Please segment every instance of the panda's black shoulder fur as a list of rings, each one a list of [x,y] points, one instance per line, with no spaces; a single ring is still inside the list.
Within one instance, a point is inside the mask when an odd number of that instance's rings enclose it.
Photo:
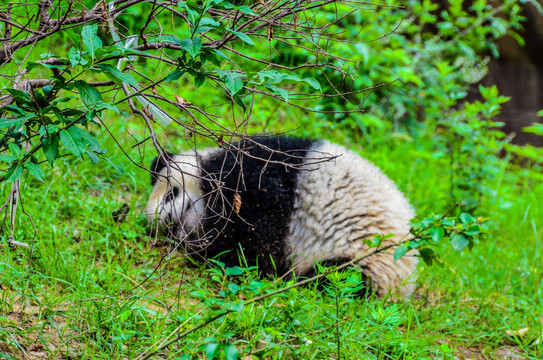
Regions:
[[[213,257],[229,249],[234,250],[222,255],[220,259],[230,265],[239,265],[238,251],[240,245],[248,265],[255,265],[258,261],[259,268],[263,274],[284,274],[289,268],[284,251],[288,225],[294,206],[296,188],[299,170],[296,166],[302,164],[307,152],[315,144],[315,140],[280,136],[245,139],[233,145],[230,149],[211,156],[201,162],[200,169],[203,179],[201,185],[207,201],[206,217],[203,222],[204,228],[208,232],[211,242],[207,249],[207,257]],[[242,202],[237,214],[233,205],[235,197]]]

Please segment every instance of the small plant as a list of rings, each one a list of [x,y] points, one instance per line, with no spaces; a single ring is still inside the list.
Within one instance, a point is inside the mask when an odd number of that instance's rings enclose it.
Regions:
[[[467,247],[470,251],[479,239],[486,235],[488,231],[485,219],[479,218],[475,218],[468,213],[463,212],[457,217],[450,217],[439,215],[432,216],[421,220],[413,219],[411,223],[411,232],[415,238],[398,247],[393,257],[397,258],[402,256],[411,249],[419,249],[420,256],[424,260],[426,264],[430,265],[434,262],[439,260],[436,249],[442,246],[443,242],[448,241],[454,250],[460,251]]]
[[[347,269],[345,270],[333,272],[326,276],[327,283],[324,287],[324,291],[335,300],[335,320],[336,333],[337,359],[342,359],[342,354],[341,350],[342,344],[340,325],[343,314],[341,310],[349,299],[351,299],[362,291],[366,286],[361,278],[361,273],[355,269]],[[321,273],[325,272],[321,265],[318,265],[318,268]]]
[[[465,103],[463,109],[452,112],[450,116],[442,121],[444,129],[443,133],[447,149],[447,155],[450,160],[451,196],[453,200],[462,204],[462,208],[467,211],[473,211],[480,203],[483,196],[489,193],[490,186],[497,177],[499,169],[499,155],[508,142],[505,134],[498,129],[504,125],[491,119],[500,113],[501,105],[509,100],[506,96],[499,96],[496,85],[489,88],[480,86],[479,90],[484,102],[476,101],[469,103]]]

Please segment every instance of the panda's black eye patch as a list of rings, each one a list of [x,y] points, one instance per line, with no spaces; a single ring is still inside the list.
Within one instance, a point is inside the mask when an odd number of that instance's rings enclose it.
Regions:
[[[173,189],[167,192],[167,193],[164,198],[165,203],[166,202],[170,202],[174,200],[179,194],[180,191],[178,187],[173,187]]]

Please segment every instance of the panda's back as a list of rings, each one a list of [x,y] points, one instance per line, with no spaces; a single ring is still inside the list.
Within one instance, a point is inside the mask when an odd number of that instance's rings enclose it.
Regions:
[[[287,255],[297,273],[302,274],[311,271],[316,261],[333,263],[363,256],[375,250],[368,247],[364,240],[370,240],[379,235],[395,234],[382,242],[383,247],[409,239],[409,221],[414,215],[414,211],[396,185],[374,165],[357,154],[338,145],[327,142],[320,142],[314,147],[315,153],[308,153],[308,157],[324,153],[336,156],[335,160],[320,164],[317,171],[301,171],[299,175],[292,218],[289,226]],[[395,262],[393,258],[394,246],[386,251],[372,255],[358,262],[357,266],[364,268],[364,272],[370,279],[379,295],[383,295],[394,288],[398,288],[404,280],[408,279],[414,271],[417,261],[416,257],[409,255]],[[413,285],[409,284],[401,289],[407,296],[412,290]]]
[[[293,211],[300,169],[309,150],[318,142],[306,139],[286,137],[263,137],[243,140],[233,145],[232,148],[215,153],[201,161],[200,171],[203,178],[202,189],[207,202],[206,216],[203,222],[203,226],[210,243],[206,249],[207,257],[213,257],[227,250],[232,250],[221,256],[221,260],[230,265],[239,265],[238,250],[242,250],[244,256],[249,265],[258,265],[261,272],[265,274],[281,274],[287,271],[290,265],[285,251],[288,247],[286,240]]]

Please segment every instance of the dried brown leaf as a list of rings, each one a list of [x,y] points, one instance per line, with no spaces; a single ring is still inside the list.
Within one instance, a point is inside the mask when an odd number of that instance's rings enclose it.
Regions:
[[[149,110],[147,106],[146,106],[142,108],[143,113],[147,116],[152,120],[155,121],[155,119],[151,112]]]
[[[520,329],[511,331],[510,330],[506,331],[506,335],[508,336],[515,337],[523,337],[530,329],[530,327]]]
[[[273,39],[273,25],[271,24],[269,24],[267,28],[267,37],[268,41],[274,40]]]
[[[178,95],[175,95],[175,97],[177,101],[177,103],[183,106],[188,106],[192,105],[191,103]]]
[[[241,197],[240,195],[236,193],[234,196],[234,209],[237,215],[238,214],[239,214],[240,209],[242,204]]]

